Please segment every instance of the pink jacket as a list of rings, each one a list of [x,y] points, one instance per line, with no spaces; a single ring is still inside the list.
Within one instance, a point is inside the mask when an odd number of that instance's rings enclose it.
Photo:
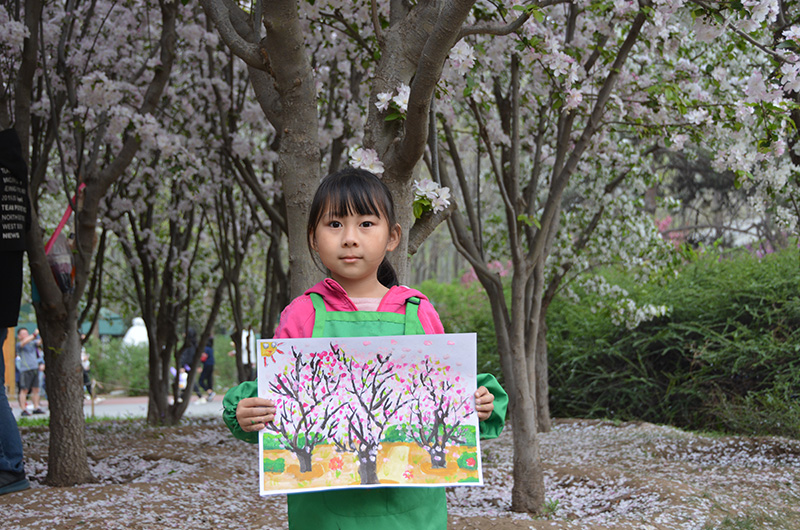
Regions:
[[[275,333],[275,338],[300,338],[311,337],[313,331],[315,314],[310,293],[318,293],[323,297],[326,307],[329,311],[357,311],[356,307],[343,288],[334,279],[326,278],[295,299],[282,311],[279,323]],[[444,330],[439,317],[433,306],[425,295],[414,289],[403,286],[395,286],[383,297],[377,310],[404,314],[406,301],[409,297],[417,297],[421,300],[418,311],[419,319],[426,334],[442,334]]]

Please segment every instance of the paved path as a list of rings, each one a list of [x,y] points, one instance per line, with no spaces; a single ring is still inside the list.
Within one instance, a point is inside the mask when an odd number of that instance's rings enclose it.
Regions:
[[[144,396],[139,397],[117,396],[100,396],[94,403],[94,417],[112,417],[117,418],[134,417],[147,417],[148,397]],[[222,395],[217,395],[213,400],[206,403],[199,402],[197,396],[192,396],[192,401],[184,414],[194,416],[221,416],[222,410]],[[88,418],[92,416],[92,403],[88,400],[84,400],[84,415]],[[12,411],[19,420],[21,411],[15,399],[11,404]],[[42,400],[42,407],[46,412],[45,418],[49,414],[47,400]],[[28,403],[29,412],[32,406],[29,398]],[[43,417],[38,415],[33,415],[28,418]]]

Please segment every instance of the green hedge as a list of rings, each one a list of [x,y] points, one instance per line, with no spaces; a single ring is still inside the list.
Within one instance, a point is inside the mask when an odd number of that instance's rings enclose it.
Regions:
[[[590,311],[597,299],[587,295],[579,305],[560,300],[554,303],[548,315],[550,366],[551,411],[554,416],[600,417],[643,420],[694,428],[800,436],[800,408],[796,405],[800,386],[800,255],[793,249],[759,259],[746,253],[732,257],[710,254],[685,267],[679,276],[666,284],[638,286],[629,278],[627,287],[639,302],[670,306],[671,312],[665,317],[642,324],[631,330],[611,324],[608,313]]]

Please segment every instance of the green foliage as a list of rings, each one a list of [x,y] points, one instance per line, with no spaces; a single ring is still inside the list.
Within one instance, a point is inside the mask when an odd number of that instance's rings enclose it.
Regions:
[[[148,346],[133,346],[123,345],[120,339],[114,338],[107,342],[100,341],[92,337],[87,342],[85,346],[91,361],[91,375],[101,386],[97,389],[97,393],[106,393],[116,390],[122,390],[128,395],[148,395]]]
[[[680,276],[662,285],[636,286],[631,278],[625,286],[638,301],[671,307],[669,316],[646,322],[631,330],[613,325],[607,312],[591,310],[599,300],[588,294],[579,305],[557,299],[548,312],[551,406],[553,416],[599,417],[644,420],[693,428],[716,429],[747,433],[800,435],[797,408],[793,403],[800,389],[800,274],[798,250],[792,249],[758,259],[748,254],[730,256],[711,253],[686,266]],[[613,278],[623,283],[626,278]]]
[[[389,443],[398,442],[410,442],[412,441],[408,435],[407,430],[409,425],[405,424],[400,425],[392,425],[387,428],[381,441]]]
[[[263,449],[266,450],[283,449],[282,437],[278,435],[274,435],[266,433],[262,433],[262,439]]]
[[[475,470],[478,466],[478,462],[477,453],[473,452],[465,452],[457,459],[457,463],[459,468],[470,470]],[[471,462],[467,463],[469,459]]]
[[[443,284],[428,280],[418,287],[430,299],[439,314],[446,333],[466,333],[473,332],[477,333],[477,370],[481,373],[492,373],[502,385],[503,382],[491,308],[485,292],[479,282],[472,282],[466,285],[458,283]]]
[[[459,426],[455,433],[455,437],[460,440],[463,441],[463,445],[470,446],[477,446],[476,429],[471,426],[463,425]]]
[[[108,393],[115,390],[123,390],[129,395],[148,395],[148,351],[146,346],[129,347],[122,345],[121,340],[114,337],[106,343],[91,336],[85,346],[91,360],[91,375],[103,385],[96,391],[100,394]],[[232,348],[228,336],[218,335],[214,345],[215,357],[214,386],[218,394],[238,384],[235,357],[227,354]]]
[[[274,460],[265,458],[263,466],[264,468],[264,472],[280,473],[284,472],[285,468],[285,459],[283,458],[274,459]]]

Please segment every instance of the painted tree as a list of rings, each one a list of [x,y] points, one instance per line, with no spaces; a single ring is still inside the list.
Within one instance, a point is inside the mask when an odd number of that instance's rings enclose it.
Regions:
[[[407,373],[395,375],[395,379],[402,383],[411,398],[407,405],[409,409],[406,415],[412,425],[409,429],[411,438],[429,453],[432,468],[446,468],[446,457],[449,445],[463,444],[467,441],[460,436],[462,423],[473,411],[473,396],[461,383],[460,376],[450,374],[451,367],[427,355],[422,363],[410,366]]]
[[[47,482],[53,485],[68,485],[92,480],[87,461],[83,419],[78,318],[81,301],[89,283],[101,200],[128,168],[141,145],[149,138],[146,130],[169,79],[175,56],[177,5],[171,2],[130,4],[74,1],[48,5],[38,0],[2,6],[4,40],[4,56],[3,91],[0,95],[0,119],[4,128],[12,124],[19,134],[31,174],[30,185],[33,213],[32,228],[28,235],[29,262],[40,300],[35,305],[43,340],[50,392],[51,436]],[[74,205],[74,221],[70,227],[74,242],[75,285],[71,291],[61,292],[51,272],[44,249],[47,222],[43,210],[48,194],[58,194],[62,204],[75,199],[79,183],[86,186]]]
[[[359,360],[349,356],[337,346],[332,345],[332,353],[335,359],[341,366],[344,372],[342,391],[347,394],[342,399],[346,404],[341,410],[341,420],[337,431],[334,436],[334,442],[339,450],[354,453],[358,459],[361,484],[378,484],[377,467],[377,457],[385,431],[390,424],[399,422],[409,399],[394,387],[393,383],[396,372],[404,370],[405,366],[391,361],[392,354],[376,354],[374,358]]]
[[[308,472],[312,470],[311,455],[319,442],[333,438],[339,421],[343,419],[340,412],[345,405],[332,398],[344,388],[346,372],[342,370],[341,357],[337,355],[335,346],[331,345],[331,351],[313,352],[305,354],[292,347],[291,352],[294,362],[269,382],[268,389],[276,396],[275,400],[277,412],[274,421],[267,425],[267,429],[280,435],[283,446],[294,453],[298,458],[301,472]]]

